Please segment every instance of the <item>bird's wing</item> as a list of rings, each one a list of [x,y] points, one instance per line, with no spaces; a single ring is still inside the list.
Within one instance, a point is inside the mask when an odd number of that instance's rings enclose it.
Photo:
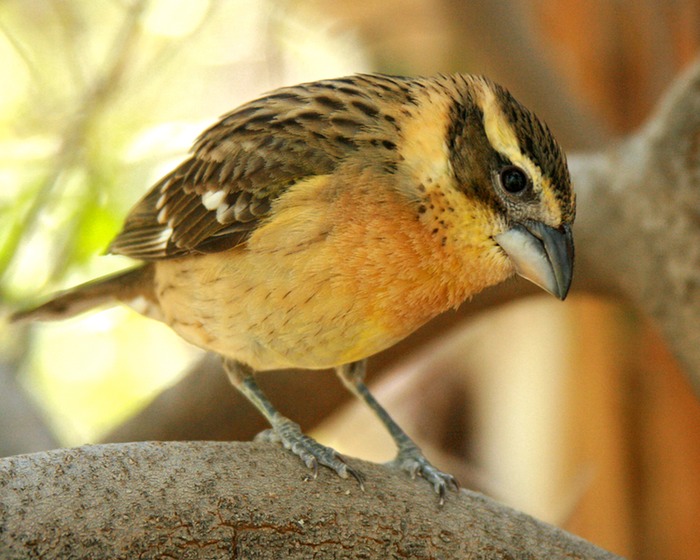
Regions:
[[[330,174],[342,160],[352,154],[364,143],[381,146],[382,128],[396,127],[396,120],[383,109],[388,105],[383,101],[405,101],[410,94],[408,84],[403,79],[381,76],[358,75],[347,78],[321,81],[277,90],[266,96],[246,104],[226,115],[216,124],[204,132],[194,145],[192,156],[154,186],[129,214],[122,230],[109,247],[111,252],[145,260],[179,257],[187,254],[221,251],[243,243],[269,211],[274,200],[293,184],[311,176]]]

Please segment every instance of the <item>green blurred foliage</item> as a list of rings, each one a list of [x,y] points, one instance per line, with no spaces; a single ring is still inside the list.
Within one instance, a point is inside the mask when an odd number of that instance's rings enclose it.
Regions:
[[[147,42],[141,20],[148,2],[7,2],[0,4],[2,53],[11,71],[7,81],[15,85],[0,114],[3,142],[10,145],[9,153],[21,153],[21,158],[4,157],[2,163],[9,193],[0,213],[0,280],[5,297],[22,297],[46,290],[46,284],[58,282],[75,264],[83,264],[106,246],[119,227],[123,201],[117,192],[123,185],[138,184],[123,161],[125,147],[147,115],[135,91],[164,49]]]

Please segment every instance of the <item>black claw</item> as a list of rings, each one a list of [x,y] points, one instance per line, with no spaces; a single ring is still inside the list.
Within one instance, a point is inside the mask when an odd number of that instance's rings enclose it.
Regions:
[[[364,482],[365,476],[360,472],[350,467],[348,467],[347,471],[358,483],[360,488],[364,493],[365,489]]]
[[[344,471],[346,474],[343,478],[347,478],[347,473],[351,476],[357,481],[362,491],[366,490],[365,489],[364,484],[365,476],[361,472],[356,470],[347,464],[346,460],[340,453],[334,452],[337,460],[343,463],[345,467]]]

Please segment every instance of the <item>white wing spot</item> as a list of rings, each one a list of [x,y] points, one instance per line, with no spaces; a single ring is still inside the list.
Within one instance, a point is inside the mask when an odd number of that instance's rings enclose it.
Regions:
[[[208,191],[201,195],[202,203],[206,209],[211,211],[219,209],[227,194],[224,190],[218,190],[216,191]]]

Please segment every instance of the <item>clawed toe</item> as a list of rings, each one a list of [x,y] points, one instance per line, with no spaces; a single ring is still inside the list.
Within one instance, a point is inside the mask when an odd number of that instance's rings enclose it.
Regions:
[[[335,471],[340,477],[345,479],[351,476],[356,480],[363,491],[365,478],[363,474],[350,466],[345,462],[341,455],[331,448],[323,445],[302,433],[298,425],[286,419],[285,423],[281,421],[275,428],[263,431],[255,437],[255,441],[265,441],[279,443],[299,457],[306,467],[313,471],[313,479],[318,477],[318,466],[322,465]]]
[[[436,468],[425,458],[418,448],[408,448],[400,451],[396,458],[389,463],[391,465],[407,472],[414,479],[418,476],[422,477],[432,485],[434,490],[439,495],[439,506],[444,505],[447,490],[459,491],[459,484],[455,477]]]

